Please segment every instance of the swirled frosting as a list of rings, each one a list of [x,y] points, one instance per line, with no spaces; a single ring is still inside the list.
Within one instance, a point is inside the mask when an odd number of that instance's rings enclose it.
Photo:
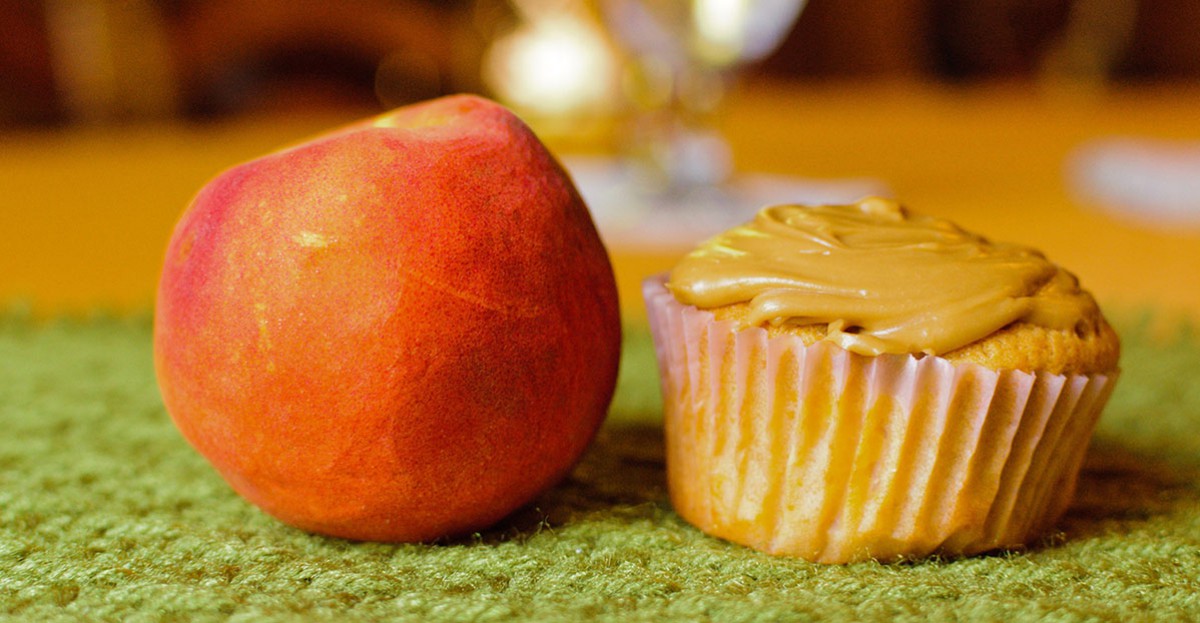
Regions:
[[[1017,321],[1058,329],[1086,330],[1100,316],[1094,299],[1079,287],[1077,279],[1029,247],[992,242],[942,219],[912,214],[894,201],[870,197],[852,205],[778,205],[762,209],[752,221],[710,239],[689,254],[671,271],[668,287],[679,301],[705,309],[748,303],[751,324],[828,324],[827,339],[860,354],[905,353],[941,354],[965,346]]]

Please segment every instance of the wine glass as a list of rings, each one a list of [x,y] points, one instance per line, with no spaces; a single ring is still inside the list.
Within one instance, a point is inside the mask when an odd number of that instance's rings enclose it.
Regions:
[[[772,53],[793,26],[806,0],[597,0],[608,31],[629,61],[623,87],[629,122],[622,132],[619,159],[574,159],[567,163],[603,235],[610,244],[657,249],[682,247],[750,219],[756,209],[772,203],[806,202],[823,203],[847,202],[881,190],[878,184],[869,180],[809,180],[744,172],[734,175],[730,150],[716,123],[722,96],[739,69]]]
[[[732,74],[743,65],[760,60],[776,49],[799,15],[806,0],[601,0],[601,9],[609,31],[631,60],[625,93],[634,113],[625,148],[637,166],[638,181],[652,191],[669,194],[691,194],[712,189],[726,180],[732,169],[729,150],[714,122],[717,109]]]
[[[847,203],[868,195],[889,195],[886,185],[871,179],[812,179],[733,171],[731,153],[716,123],[723,94],[739,69],[772,53],[791,29],[806,0],[597,0],[607,28],[629,62],[624,94],[627,107],[631,109],[618,159],[574,158],[567,163],[606,241],[629,248],[678,249],[750,219],[757,208],[777,203]]]

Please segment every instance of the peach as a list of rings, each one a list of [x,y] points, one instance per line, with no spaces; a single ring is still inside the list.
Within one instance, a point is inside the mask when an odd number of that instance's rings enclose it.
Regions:
[[[357,540],[424,541],[481,530],[526,504],[564,477],[589,445],[611,401],[619,358],[620,324],[613,270],[586,207],[565,171],[525,124],[500,105],[473,96],[455,96],[409,106],[234,167],[206,184],[179,220],[166,251],[155,311],[154,359],[162,400],[181,433],[243,497],[284,522],[308,531]]]

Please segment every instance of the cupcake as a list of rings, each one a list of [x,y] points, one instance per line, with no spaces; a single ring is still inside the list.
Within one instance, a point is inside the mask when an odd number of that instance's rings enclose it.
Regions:
[[[706,241],[666,274],[646,280],[644,292],[662,380],[669,492],[680,516],[709,534],[771,553],[830,563],[962,555],[1023,546],[1052,528],[1070,502],[1090,437],[1118,374],[1119,340],[1075,277],[1030,248],[992,242],[940,219],[914,214],[889,199],[869,198],[851,205],[775,206],[761,210],[752,221]]]

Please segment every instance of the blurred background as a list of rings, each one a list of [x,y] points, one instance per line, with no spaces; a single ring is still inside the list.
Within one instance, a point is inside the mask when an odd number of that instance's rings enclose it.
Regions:
[[[1187,0],[361,0],[336,3],[313,0],[0,0],[0,290],[0,303],[51,313],[149,309],[165,239],[191,194],[220,169],[326,127],[418,100],[464,91],[492,96],[515,109],[564,157],[583,185],[604,186],[613,161],[642,160],[652,175],[637,177],[634,192],[652,197],[641,215],[600,215],[630,313],[637,315],[637,281],[671,263],[693,231],[656,247],[645,242],[679,215],[651,227],[644,214],[659,205],[773,201],[879,192],[1005,238],[1035,244],[1076,271],[1104,298],[1200,311],[1200,215],[1200,150],[1200,3]],[[737,189],[717,196],[697,188]],[[599,196],[592,204],[630,202]]]
[[[385,108],[457,91],[494,92],[505,87],[484,73],[488,52],[515,34],[536,40],[542,22],[577,36],[558,43],[564,49],[592,43],[591,55],[619,56],[598,0],[354,0],[342,3],[307,0],[0,0],[0,123],[9,128],[173,116],[200,119],[257,111],[329,107]],[[921,79],[957,83],[1002,79],[1065,78],[1129,82],[1196,80],[1200,74],[1200,4],[1190,0],[809,0],[778,46],[750,70],[754,75],[809,81],[852,77]],[[598,83],[611,78],[593,73],[589,78]]]

